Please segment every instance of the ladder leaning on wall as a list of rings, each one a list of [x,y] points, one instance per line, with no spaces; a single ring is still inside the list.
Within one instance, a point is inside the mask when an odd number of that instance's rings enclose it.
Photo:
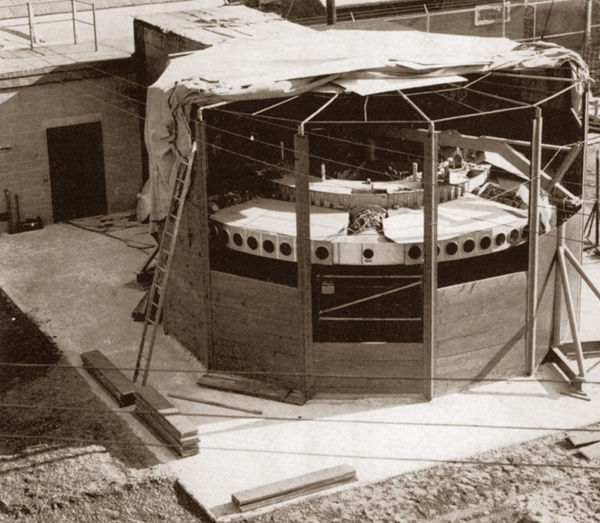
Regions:
[[[192,165],[196,150],[196,144],[194,143],[188,160],[178,163],[171,199],[162,234],[152,283],[148,298],[142,335],[138,351],[136,364],[133,376],[133,381],[135,384],[143,369],[142,380],[142,385],[145,385],[147,381],[158,328],[163,308],[165,295],[171,267],[172,257],[174,252],[185,201],[190,186]]]

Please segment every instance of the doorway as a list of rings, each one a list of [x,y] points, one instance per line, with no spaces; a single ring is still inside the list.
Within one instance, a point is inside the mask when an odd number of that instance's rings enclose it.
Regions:
[[[78,218],[103,214],[107,213],[106,189],[104,167],[101,122],[47,128],[47,141],[49,160],[53,213],[53,220],[57,222]]]

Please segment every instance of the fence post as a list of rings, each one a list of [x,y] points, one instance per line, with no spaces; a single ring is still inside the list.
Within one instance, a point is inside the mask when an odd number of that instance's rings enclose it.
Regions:
[[[71,0],[72,12],[73,37],[74,43],[76,46],[78,40],[77,36],[76,17],[77,13],[76,2],[75,0]]]
[[[96,21],[96,11],[95,4],[92,3],[92,14],[93,22],[94,42],[94,49],[96,53],[98,50],[97,28]]]
[[[506,37],[506,0],[502,0],[502,37]]]
[[[27,5],[28,20],[29,28],[30,44],[30,48],[33,49],[34,47],[34,39],[35,41],[34,32],[34,26],[33,22],[34,16],[32,6],[30,2],[28,2]]]
[[[426,4],[424,2],[423,6],[426,16],[426,32],[430,33],[430,14]]]

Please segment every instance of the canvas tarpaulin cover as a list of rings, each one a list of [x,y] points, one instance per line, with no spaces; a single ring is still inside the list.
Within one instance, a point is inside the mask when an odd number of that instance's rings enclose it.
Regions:
[[[414,80],[418,78],[432,78],[514,68],[552,68],[567,62],[571,63],[575,75],[582,79],[587,79],[587,68],[577,53],[557,45],[544,42],[521,44],[505,38],[478,37],[405,31],[303,30],[284,38],[242,38],[229,40],[204,50],[194,52],[171,60],[161,77],[148,89],[145,137],[149,158],[150,219],[157,222],[167,215],[173,181],[178,164],[190,155],[191,148],[190,111],[193,103],[202,106],[222,102],[294,96],[330,84],[360,93],[363,87],[374,93],[373,80],[382,80],[381,91],[402,89],[402,80]],[[371,83],[361,85],[361,79]]]

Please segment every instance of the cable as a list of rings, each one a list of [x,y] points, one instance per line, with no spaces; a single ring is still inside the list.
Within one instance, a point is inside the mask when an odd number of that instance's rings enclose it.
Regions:
[[[494,461],[466,460],[435,458],[357,455],[317,453],[305,451],[285,451],[273,449],[263,449],[212,447],[199,445],[200,452],[208,450],[228,452],[240,452],[273,454],[296,455],[335,458],[358,459],[382,461],[417,462],[471,466],[497,466],[520,468],[562,468],[595,471],[600,470],[600,466],[589,465],[585,466],[568,463],[535,463],[507,461],[508,462]],[[106,443],[111,444],[121,444],[127,446],[136,446],[178,448],[177,445],[162,443],[139,442],[122,440],[67,437],[0,433],[0,439],[23,439],[98,444]]]
[[[212,369],[211,373],[236,375],[247,376],[245,375],[268,376],[304,377],[343,379],[353,379],[357,378],[379,380],[418,381],[492,383],[520,383],[524,377],[504,378],[449,377],[434,377],[430,378],[415,376],[389,376],[367,375],[320,373],[311,373],[286,371],[240,370],[233,371],[229,369]],[[69,370],[90,369],[90,367],[82,365],[69,365],[42,363],[20,363],[0,362],[0,367],[35,368],[59,368]],[[195,369],[179,369],[153,368],[151,372],[163,373],[202,374],[208,371]],[[557,379],[535,378],[536,383],[547,383],[566,384],[565,379]],[[136,367],[116,367],[93,367],[97,370],[116,370],[133,372]],[[600,385],[600,381],[586,381],[587,384]]]
[[[510,430],[561,432],[580,432],[591,433],[600,432],[600,428],[576,427],[548,426],[502,425],[462,423],[436,422],[420,422],[350,419],[278,416],[203,413],[179,411],[177,414],[190,417],[234,419],[245,420],[322,423],[327,424],[358,424],[392,426],[414,426],[437,427],[466,428]],[[133,410],[125,410],[114,408],[69,407],[17,404],[0,404],[0,409],[16,409],[47,410],[73,412],[106,413],[108,412],[133,415],[137,413],[150,414],[156,414],[156,412],[137,408]]]
[[[114,239],[118,240],[122,242],[129,247],[134,248],[141,251],[145,251],[147,249],[154,248],[156,245],[120,237],[109,233],[97,230],[93,228],[87,227],[69,220],[63,222],[74,227],[91,232],[92,232]]]
[[[100,444],[104,443],[111,444],[119,444],[127,446],[165,447],[166,448],[178,448],[178,445],[162,443],[140,442],[123,440],[107,439],[95,439],[87,438],[65,437],[38,435],[14,434],[0,433],[0,439],[25,439],[42,440],[68,442],[87,443]]]

